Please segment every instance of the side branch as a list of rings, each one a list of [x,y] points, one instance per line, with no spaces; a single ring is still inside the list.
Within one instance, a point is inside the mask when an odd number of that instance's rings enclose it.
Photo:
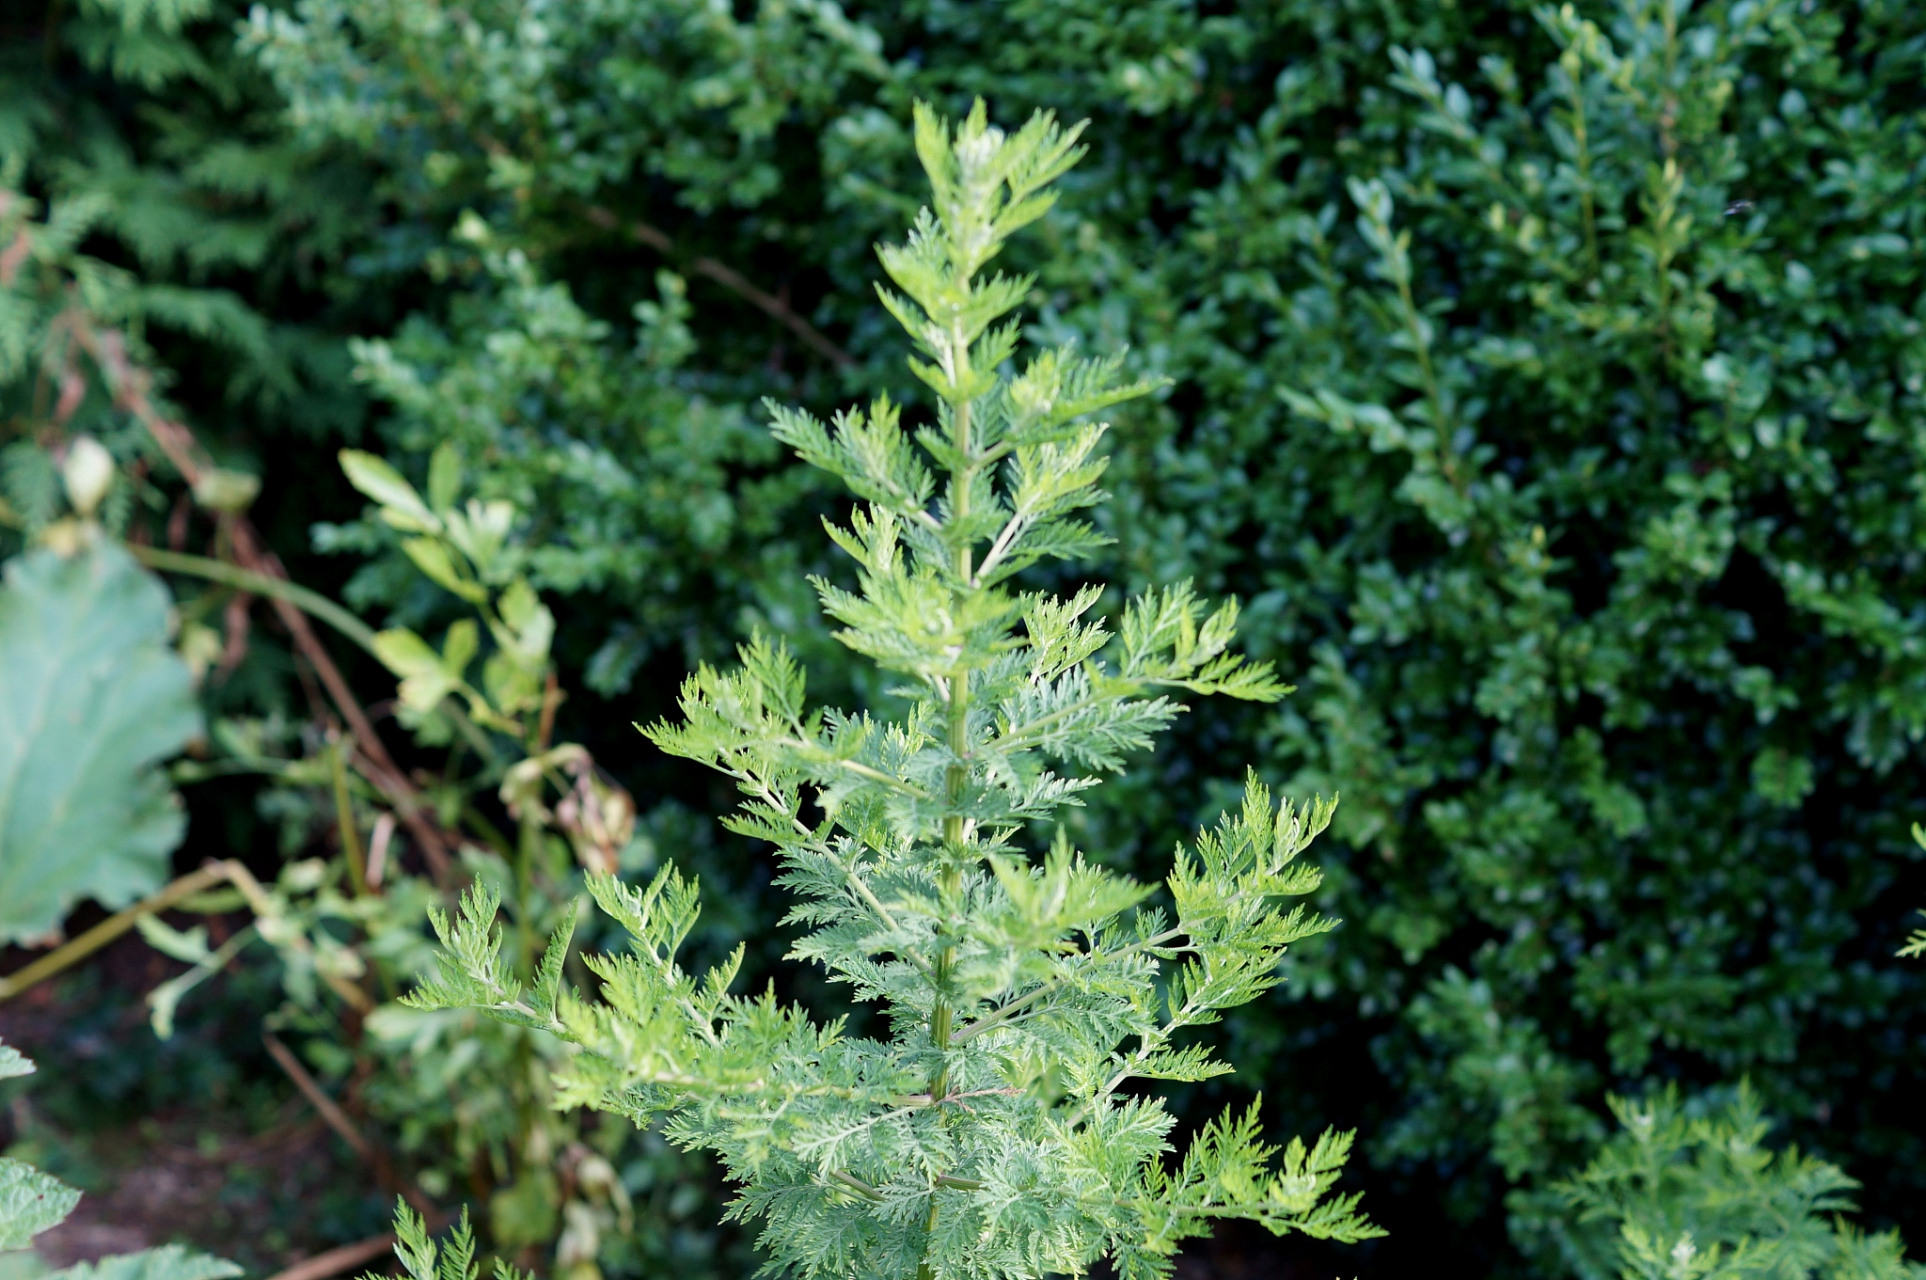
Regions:
[[[226,864],[211,864],[175,880],[144,900],[117,913],[51,952],[16,971],[0,978],[0,1001],[5,1001],[85,958],[135,926],[140,918],[159,912],[228,878]]]
[[[1008,1023],[1020,1016],[1031,1016],[1042,1011],[1030,1007],[1057,992],[1068,983],[1066,978],[1058,977],[1046,981],[1024,995],[971,1022],[953,1034],[950,1041],[952,1046],[959,1045]],[[1164,946],[1186,933],[1185,928],[1177,926],[1114,952],[1107,959],[1120,960],[1142,952]]]
[[[848,882],[863,900],[893,932],[903,932],[903,926],[854,869],[846,867]],[[754,786],[759,799],[778,812],[788,812],[787,806],[781,803],[775,792],[761,776],[730,768],[728,774]],[[791,812],[789,818],[792,828],[812,850],[845,865],[816,835],[814,831]],[[900,953],[927,978],[934,978],[934,971],[928,960],[911,949]]]

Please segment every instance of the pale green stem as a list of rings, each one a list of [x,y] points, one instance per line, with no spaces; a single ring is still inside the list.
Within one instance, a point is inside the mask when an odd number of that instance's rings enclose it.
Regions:
[[[346,765],[350,742],[344,739],[335,743],[330,753],[333,797],[336,808],[340,841],[354,896],[366,896],[368,892],[364,859],[349,789]]]
[[[313,591],[282,579],[274,578],[215,559],[131,544],[127,548],[138,560],[154,569],[201,578],[253,594],[286,601],[309,615],[325,622],[369,653],[374,653],[374,632],[362,621],[334,602]]]
[[[968,780],[963,758],[969,750],[968,723],[970,700],[970,672],[960,667],[951,675],[946,711],[947,742],[954,759],[945,772],[946,798],[953,809],[960,805]],[[962,462],[953,488],[951,522],[966,520],[978,460],[974,457],[971,405],[966,399],[956,404],[953,418],[954,446]],[[954,943],[945,941],[936,957],[930,1029],[932,1045],[939,1054],[946,1054],[950,1047],[954,1013],[950,990],[954,960]],[[944,819],[945,868],[941,876],[942,898],[952,901],[961,891],[961,872],[955,854],[965,841],[965,824],[960,813],[952,812]],[[956,575],[959,586],[952,592],[952,617],[962,615],[961,598],[972,578],[972,552],[967,544],[957,549]],[[960,331],[952,330],[953,377],[959,384],[969,380],[969,349]],[[928,1239],[933,1238],[937,1219],[937,1199],[932,1195],[926,1225],[925,1255],[918,1265],[918,1280],[933,1280],[934,1273],[927,1255]],[[947,1062],[941,1058],[928,1088],[932,1099],[943,1100],[949,1089]]]

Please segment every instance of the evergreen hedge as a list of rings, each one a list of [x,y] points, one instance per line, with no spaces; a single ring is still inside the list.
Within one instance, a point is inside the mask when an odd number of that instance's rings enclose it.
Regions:
[[[561,651],[627,722],[660,709],[679,674],[762,620],[792,634],[814,614],[791,584],[833,502],[754,431],[764,396],[826,410],[877,384],[924,406],[874,302],[874,243],[909,215],[911,100],[959,113],[980,93],[1009,125],[1041,107],[1090,124],[1090,153],[1014,264],[1038,272],[1036,336],[1131,351],[1129,369],[1172,385],[1116,422],[1103,578],[1131,591],[1184,578],[1243,599],[1245,645],[1301,686],[1279,709],[1212,710],[1077,818],[1093,847],[1135,846],[1153,858],[1227,802],[1246,756],[1285,791],[1342,790],[1321,906],[1347,923],[1227,1031],[1285,1127],[1357,1123],[1387,1249],[1549,1259],[1542,1189],[1604,1135],[1606,1092],[1750,1082],[1800,1139],[1861,1176],[1873,1221],[1907,1223],[1926,1171],[1909,1085],[1926,1030],[1920,977],[1891,958],[1926,879],[1911,840],[1926,722],[1926,458],[1926,9],[1898,0],[1623,0],[1557,8],[1486,2],[992,0],[722,5],[700,0],[309,0],[241,15],[205,0],[88,0],[10,38],[0,137],[8,172],[36,195],[98,193],[97,248],[175,290],[153,312],[189,413],[264,457],[273,500],[307,451],[372,424],[401,466],[449,438],[496,491],[541,514],[536,585],[563,596]],[[323,549],[375,552],[354,597],[417,618],[440,606],[379,560],[393,545],[339,496],[288,500],[280,549],[300,561],[311,515]],[[658,798],[687,780],[611,740],[597,757]]]

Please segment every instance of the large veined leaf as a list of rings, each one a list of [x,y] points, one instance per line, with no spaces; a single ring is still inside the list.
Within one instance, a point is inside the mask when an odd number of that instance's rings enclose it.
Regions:
[[[79,1191],[20,1161],[0,1157],[0,1251],[18,1249],[27,1245],[33,1236],[57,1224],[69,1214],[80,1197]],[[33,1074],[34,1064],[10,1046],[0,1042],[0,1079]]]
[[[56,928],[74,902],[89,896],[111,909],[131,903],[162,885],[186,821],[177,797],[155,767],[201,730],[189,670],[167,644],[169,598],[163,587],[119,546],[101,542],[68,559],[42,547],[8,561],[0,591],[0,944],[36,938]]]
[[[23,1248],[39,1233],[59,1223],[70,1213],[80,1197],[80,1192],[55,1178],[17,1160],[0,1156],[0,1251]]]
[[[241,1268],[223,1259],[191,1251],[179,1245],[168,1245],[135,1253],[110,1256],[91,1263],[80,1263],[52,1274],[45,1280],[225,1280],[242,1274]]]
[[[65,1220],[80,1199],[80,1191],[22,1162],[0,1156],[0,1253],[28,1247],[33,1237]],[[225,1260],[188,1250],[176,1244],[80,1264],[50,1274],[46,1280],[228,1280],[241,1274],[240,1268]],[[36,1069],[32,1062],[6,1044],[0,1042],[0,1078],[30,1074]]]

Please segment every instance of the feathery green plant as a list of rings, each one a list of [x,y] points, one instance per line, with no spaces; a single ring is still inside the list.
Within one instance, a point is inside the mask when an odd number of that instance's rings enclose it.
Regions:
[[[1555,1242],[1562,1271],[1583,1280],[1777,1280],[1782,1277],[1855,1277],[1861,1280],[1921,1280],[1926,1268],[1906,1260],[1899,1233],[1867,1234],[1846,1220],[1858,1183],[1833,1164],[1790,1147],[1775,1151],[1764,1142],[1771,1126],[1750,1086],[1743,1084],[1722,1106],[1682,1103],[1674,1086],[1656,1091],[1641,1102],[1614,1097],[1609,1102],[1623,1129],[1601,1146],[1583,1170],[1532,1199],[1526,1218]]]
[[[1926,929],[1915,929],[1897,953],[1901,958],[1916,958],[1926,954]],[[1926,849],[1926,828],[1916,822],[1911,829],[1912,838],[1922,849]]]
[[[716,1152],[742,1190],[731,1215],[761,1220],[772,1271],[813,1276],[998,1277],[1081,1271],[1107,1255],[1127,1278],[1167,1275],[1176,1245],[1226,1217],[1348,1242],[1378,1234],[1349,1195],[1329,1196],[1352,1140],[1334,1132],[1278,1152],[1260,1140],[1256,1106],[1209,1123],[1170,1166],[1172,1116],[1133,1081],[1206,1079],[1232,1070],[1182,1034],[1274,986],[1284,948],[1335,923],[1275,900],[1313,891],[1319,872],[1294,859],[1328,823],[1336,801],[1276,805],[1253,776],[1240,809],[1178,854],[1167,884],[1174,910],[1143,906],[1154,890],[1088,862],[1060,833],[1039,863],[1025,857],[1018,836],[1075,801],[1180,713],[1175,690],[1273,702],[1288,691],[1268,668],[1230,653],[1236,606],[1205,612],[1186,583],[1132,601],[1115,633],[1087,618],[1102,588],[1062,596],[1011,589],[1013,575],[1041,559],[1085,556],[1102,540],[1077,514],[1100,500],[1102,425],[1081,418],[1153,389],[1119,381],[1121,361],[1047,349],[1012,376],[1017,309],[1033,281],[981,273],[1011,235],[1050,209],[1050,185],[1079,159],[1078,134],[1041,112],[1012,135],[990,126],[980,101],[957,131],[919,105],[914,136],[935,194],[903,244],[878,249],[896,291],[880,295],[924,355],[911,368],[939,397],[934,423],[910,432],[887,397],[824,424],[800,411],[773,409],[776,436],[843,481],[864,504],[829,534],[859,565],[857,590],[815,583],[843,644],[904,679],[902,719],[806,710],[802,670],[780,644],[757,637],[731,673],[703,667],[682,688],[682,722],[644,730],[657,746],[733,776],[746,798],[729,827],[773,843],[804,934],[792,949],[886,1012],[887,1038],[857,1038],[775,1001],[729,994],[741,953],[698,979],[674,959],[698,912],[697,885],[667,867],[642,891],[605,876],[589,882],[595,901],[634,937],[631,954],[589,956],[602,998],[581,1000],[562,981],[568,935],[555,937],[530,991],[507,977],[488,890],[467,894],[457,921],[438,918],[442,974],[412,997],[422,1007],[482,1007],[580,1046],[558,1083],[558,1102],[619,1112],[641,1124],[666,1113],[674,1141]]]
[[[410,1280],[479,1280],[482,1268],[476,1258],[476,1241],[465,1211],[450,1236],[445,1250],[430,1235],[425,1218],[399,1205],[395,1216],[396,1254]],[[532,1280],[531,1273],[520,1270],[497,1258],[493,1270],[496,1280]]]

